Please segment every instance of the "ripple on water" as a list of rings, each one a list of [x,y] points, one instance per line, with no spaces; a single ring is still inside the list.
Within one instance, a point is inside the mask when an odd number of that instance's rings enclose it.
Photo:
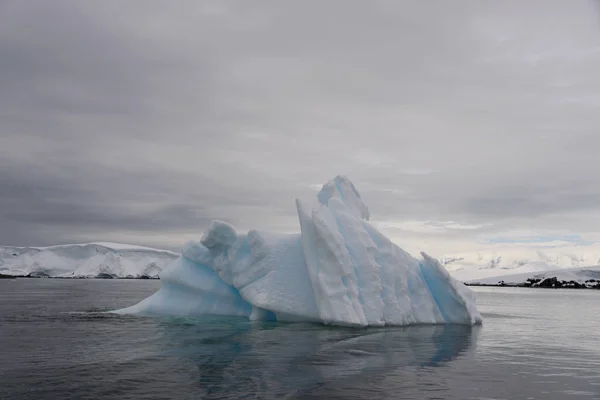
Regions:
[[[87,398],[119,399],[126,398],[365,398],[445,399],[522,398],[540,399],[599,398],[600,354],[596,345],[596,333],[600,327],[595,316],[598,296],[577,294],[552,297],[552,291],[532,291],[523,296],[509,290],[488,290],[478,293],[478,301],[485,318],[484,326],[419,326],[399,328],[348,329],[308,324],[254,323],[243,319],[145,318],[112,314],[104,312],[132,304],[157,290],[157,283],[73,281],[55,283],[51,280],[16,280],[16,291],[0,286],[3,302],[0,308],[0,398],[16,399]]]

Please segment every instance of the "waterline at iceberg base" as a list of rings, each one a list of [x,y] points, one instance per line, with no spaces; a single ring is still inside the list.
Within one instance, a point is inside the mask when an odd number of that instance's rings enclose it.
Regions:
[[[330,325],[371,326],[424,324],[480,324],[482,319],[475,305],[475,296],[468,287],[451,277],[437,260],[422,252],[422,259],[415,258],[394,244],[369,223],[369,211],[352,182],[341,175],[324,184],[318,195],[320,206],[312,210],[296,200],[301,234],[275,234],[254,230],[239,235],[230,224],[214,220],[199,242],[190,242],[184,248],[181,255],[160,273],[161,287],[158,292],[134,306],[116,311],[116,313],[164,316],[242,316],[252,320],[301,321],[316,322]]]

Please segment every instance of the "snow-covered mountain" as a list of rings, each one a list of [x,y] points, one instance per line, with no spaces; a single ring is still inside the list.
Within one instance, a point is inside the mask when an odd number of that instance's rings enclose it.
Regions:
[[[73,244],[45,247],[28,247],[0,246],[0,274],[24,276],[77,277],[111,277],[122,278],[157,277],[161,270],[180,255],[166,250],[116,243],[96,242],[83,244]],[[455,279],[467,282],[489,278],[494,279],[500,276],[526,274],[528,278],[544,272],[565,269],[565,272],[572,269],[600,265],[600,252],[523,251],[517,248],[500,251],[462,253],[440,257],[439,260]]]
[[[478,252],[458,254],[441,257],[439,260],[454,277],[463,281],[471,281],[477,279],[507,275],[539,273],[547,271],[588,267],[600,264],[600,253],[593,251],[573,251],[508,249],[500,252]]]
[[[125,278],[140,278],[145,277],[156,278],[162,269],[180,255],[170,251],[137,246],[113,243],[97,242],[99,243],[71,244],[47,247],[26,247],[0,246],[0,274],[24,276],[75,277],[102,277]]]
[[[503,283],[509,285],[520,285],[529,281],[530,284],[539,285],[546,279],[550,280],[554,279],[562,285],[572,282],[577,282],[578,284],[596,288],[600,285],[600,266],[577,268],[564,268],[538,272],[529,272],[505,275],[475,279],[466,283],[471,284],[496,285]]]

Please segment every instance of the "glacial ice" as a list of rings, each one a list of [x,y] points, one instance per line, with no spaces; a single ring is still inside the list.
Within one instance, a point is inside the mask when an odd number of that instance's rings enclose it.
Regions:
[[[0,275],[31,276],[92,278],[97,277],[134,278],[147,277],[156,278],[164,267],[176,259],[180,255],[169,251],[116,243],[96,242],[97,243],[69,244],[46,247],[28,247],[0,246]]]
[[[161,272],[161,290],[138,304],[115,312],[128,314],[197,316],[238,316],[262,320],[319,322],[324,324],[354,326],[372,326],[446,323],[467,324],[481,323],[482,319],[476,308],[474,295],[470,289],[450,276],[438,261],[422,252],[422,260],[413,257],[393,243],[368,222],[369,212],[358,191],[346,177],[338,176],[325,184],[317,196],[321,206],[312,210],[298,200],[296,202],[301,234],[275,234],[254,230],[239,235],[231,225],[221,221],[213,221],[199,242],[190,242],[184,248],[180,257]]]

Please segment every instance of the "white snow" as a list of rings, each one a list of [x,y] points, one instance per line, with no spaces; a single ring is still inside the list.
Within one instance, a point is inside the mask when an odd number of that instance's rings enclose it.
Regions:
[[[521,273],[495,276],[474,279],[466,283],[475,284],[497,285],[502,281],[506,284],[515,285],[525,283],[529,279],[538,279],[542,280],[555,277],[560,281],[574,281],[580,284],[585,284],[587,281],[592,280],[600,282],[600,266],[592,266],[594,267],[576,268],[565,268],[542,271],[523,272]],[[596,284],[590,284],[591,287]]]
[[[44,249],[55,249],[63,247],[67,247],[71,248],[76,247],[83,247],[92,245],[105,247],[114,250],[145,250],[163,252],[169,252],[173,254],[178,255],[176,253],[165,250],[159,249],[136,245],[127,244],[111,242],[89,242],[91,243],[67,244],[57,245],[42,247],[29,247],[27,248]]]
[[[364,204],[358,191],[350,180],[342,176],[336,176],[334,179],[324,184],[317,196],[318,199],[321,204],[327,206],[331,198],[336,198],[342,201],[346,207],[353,215],[364,219],[369,220],[370,214],[366,204]]]
[[[157,277],[159,272],[168,264],[177,258],[178,254],[168,251],[138,246],[101,242],[99,243],[73,244],[44,247],[26,247],[0,246],[0,273],[7,275],[28,275],[58,277],[95,277],[102,276],[120,278],[131,277],[135,278],[143,276],[152,277]]]
[[[423,259],[419,260],[398,247],[367,222],[369,212],[355,187],[346,177],[339,176],[324,185],[318,196],[321,206],[312,210],[297,200],[297,207],[301,234],[272,234],[255,230],[239,235],[232,226],[215,220],[199,242],[188,243],[179,258],[161,273],[161,289],[152,296],[133,306],[116,312],[150,315],[180,315],[189,316],[220,315],[284,321],[316,321],[326,324],[360,326],[404,325],[423,323],[444,323],[475,324],[482,320],[475,306],[475,298],[471,290],[450,276],[438,261],[422,253]]]
[[[453,276],[461,281],[469,281],[491,277],[548,271],[563,269],[581,268],[600,264],[600,253],[587,250],[584,246],[567,251],[556,249],[525,250],[516,248],[509,248],[499,251],[482,251],[449,255],[440,258],[439,260]]]

